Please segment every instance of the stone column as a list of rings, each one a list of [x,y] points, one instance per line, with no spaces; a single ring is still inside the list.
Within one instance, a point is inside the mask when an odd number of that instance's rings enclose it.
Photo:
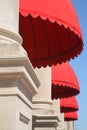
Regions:
[[[37,109],[42,108],[46,110],[52,109],[51,104],[52,106],[51,93],[51,68],[50,67],[44,68],[43,67],[39,69],[37,68],[36,67],[35,71],[37,75],[39,80],[40,80],[41,84],[39,88],[38,89],[39,93],[34,96],[33,98],[33,102],[35,109],[37,107],[39,108]]]
[[[33,99],[33,130],[55,130],[57,128],[59,120],[58,116],[55,112],[55,111],[53,107],[53,103],[51,99],[51,68],[49,67],[45,67],[47,68],[40,67],[42,68],[38,69],[36,67],[35,71],[37,75],[39,80],[40,80],[41,85],[38,89],[39,93],[34,96]]]
[[[57,114],[59,118],[59,122],[58,125],[57,130],[65,130],[64,116],[64,114],[62,113],[60,113],[60,99],[54,99],[53,102],[53,109],[54,109],[56,114]]]
[[[18,18],[19,14],[18,7],[19,7],[18,0],[0,0],[0,130],[32,130],[32,96],[39,92],[37,88],[40,84],[38,79],[29,60],[25,51],[22,47],[21,45],[22,43],[22,38],[19,36],[18,31]]]
[[[57,130],[65,130],[65,125],[64,118],[64,114],[62,113],[60,113],[60,122],[58,128],[57,126]]]
[[[74,122],[72,121],[65,121],[65,130],[75,130],[74,126]]]
[[[0,3],[0,29],[4,30],[2,31],[6,31],[5,33],[5,35],[7,31],[12,33],[17,33],[18,35],[18,27],[19,19],[18,21],[19,17],[19,0],[1,0]],[[1,31],[0,32],[1,34]]]

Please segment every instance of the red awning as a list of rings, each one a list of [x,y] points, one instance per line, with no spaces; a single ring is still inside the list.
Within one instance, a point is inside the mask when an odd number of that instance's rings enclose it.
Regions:
[[[75,96],[72,96],[74,97],[60,99],[60,108],[61,112],[71,112],[79,110],[78,109],[78,104]]]
[[[71,121],[78,120],[78,117],[77,112],[71,112],[67,113],[64,113],[64,120],[67,121]]]
[[[23,45],[26,50],[31,61],[34,67],[39,67],[44,66],[44,67],[48,65],[50,66],[53,64],[61,63],[71,59],[78,55],[82,51],[83,45],[82,40],[82,36],[78,20],[77,15],[73,6],[70,0],[20,0],[20,12],[19,21],[20,19],[19,27],[19,31],[21,35],[23,38]]]
[[[60,66],[59,64],[55,66],[52,66],[52,75],[51,73],[52,77],[52,99],[56,98],[54,99],[68,97],[72,96],[77,95],[80,91],[78,80],[72,68],[68,62],[65,63],[62,63]]]

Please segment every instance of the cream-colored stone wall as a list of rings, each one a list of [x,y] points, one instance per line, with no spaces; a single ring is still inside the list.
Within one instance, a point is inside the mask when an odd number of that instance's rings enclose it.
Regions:
[[[59,100],[56,100],[52,101],[51,98],[51,68],[49,67],[37,69],[37,67],[34,71],[33,66],[32,66],[26,52],[22,46],[21,47],[22,41],[22,39],[18,32],[19,28],[19,1],[17,0],[1,0],[0,3],[0,130],[63,130],[64,120],[64,116],[61,117],[60,110],[60,104]],[[74,129],[69,129],[72,130]]]

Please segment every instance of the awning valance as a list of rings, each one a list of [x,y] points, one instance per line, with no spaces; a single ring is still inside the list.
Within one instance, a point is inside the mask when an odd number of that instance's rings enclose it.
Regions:
[[[78,116],[77,112],[71,112],[67,113],[64,113],[64,120],[67,121],[73,121],[78,120]]]
[[[78,104],[75,96],[72,97],[60,99],[60,108],[61,112],[71,112],[79,110],[78,109]]]

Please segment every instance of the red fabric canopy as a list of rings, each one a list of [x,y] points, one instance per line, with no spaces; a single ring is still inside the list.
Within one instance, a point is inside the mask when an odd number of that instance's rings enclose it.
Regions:
[[[44,66],[44,67],[48,65],[50,66],[53,64],[61,63],[71,59],[78,55],[82,50],[83,45],[82,40],[82,36],[78,20],[77,15],[73,6],[70,0],[20,0],[20,13],[19,20],[20,20],[19,27],[19,31],[21,35],[23,38],[23,45],[26,50],[31,61],[34,67],[39,67]]]
[[[61,112],[68,112],[77,111],[78,109],[78,104],[75,96],[68,98],[60,99],[60,106]]]
[[[78,117],[77,112],[71,112],[67,113],[64,113],[64,120],[67,121],[71,121],[78,120]]]
[[[52,77],[52,99],[57,98],[55,99],[60,98],[61,98],[73,96],[78,94],[80,91],[78,80],[72,68],[68,62],[64,63],[63,62],[60,66],[59,64],[55,66],[52,66],[52,71],[51,69],[52,75],[51,73]]]

